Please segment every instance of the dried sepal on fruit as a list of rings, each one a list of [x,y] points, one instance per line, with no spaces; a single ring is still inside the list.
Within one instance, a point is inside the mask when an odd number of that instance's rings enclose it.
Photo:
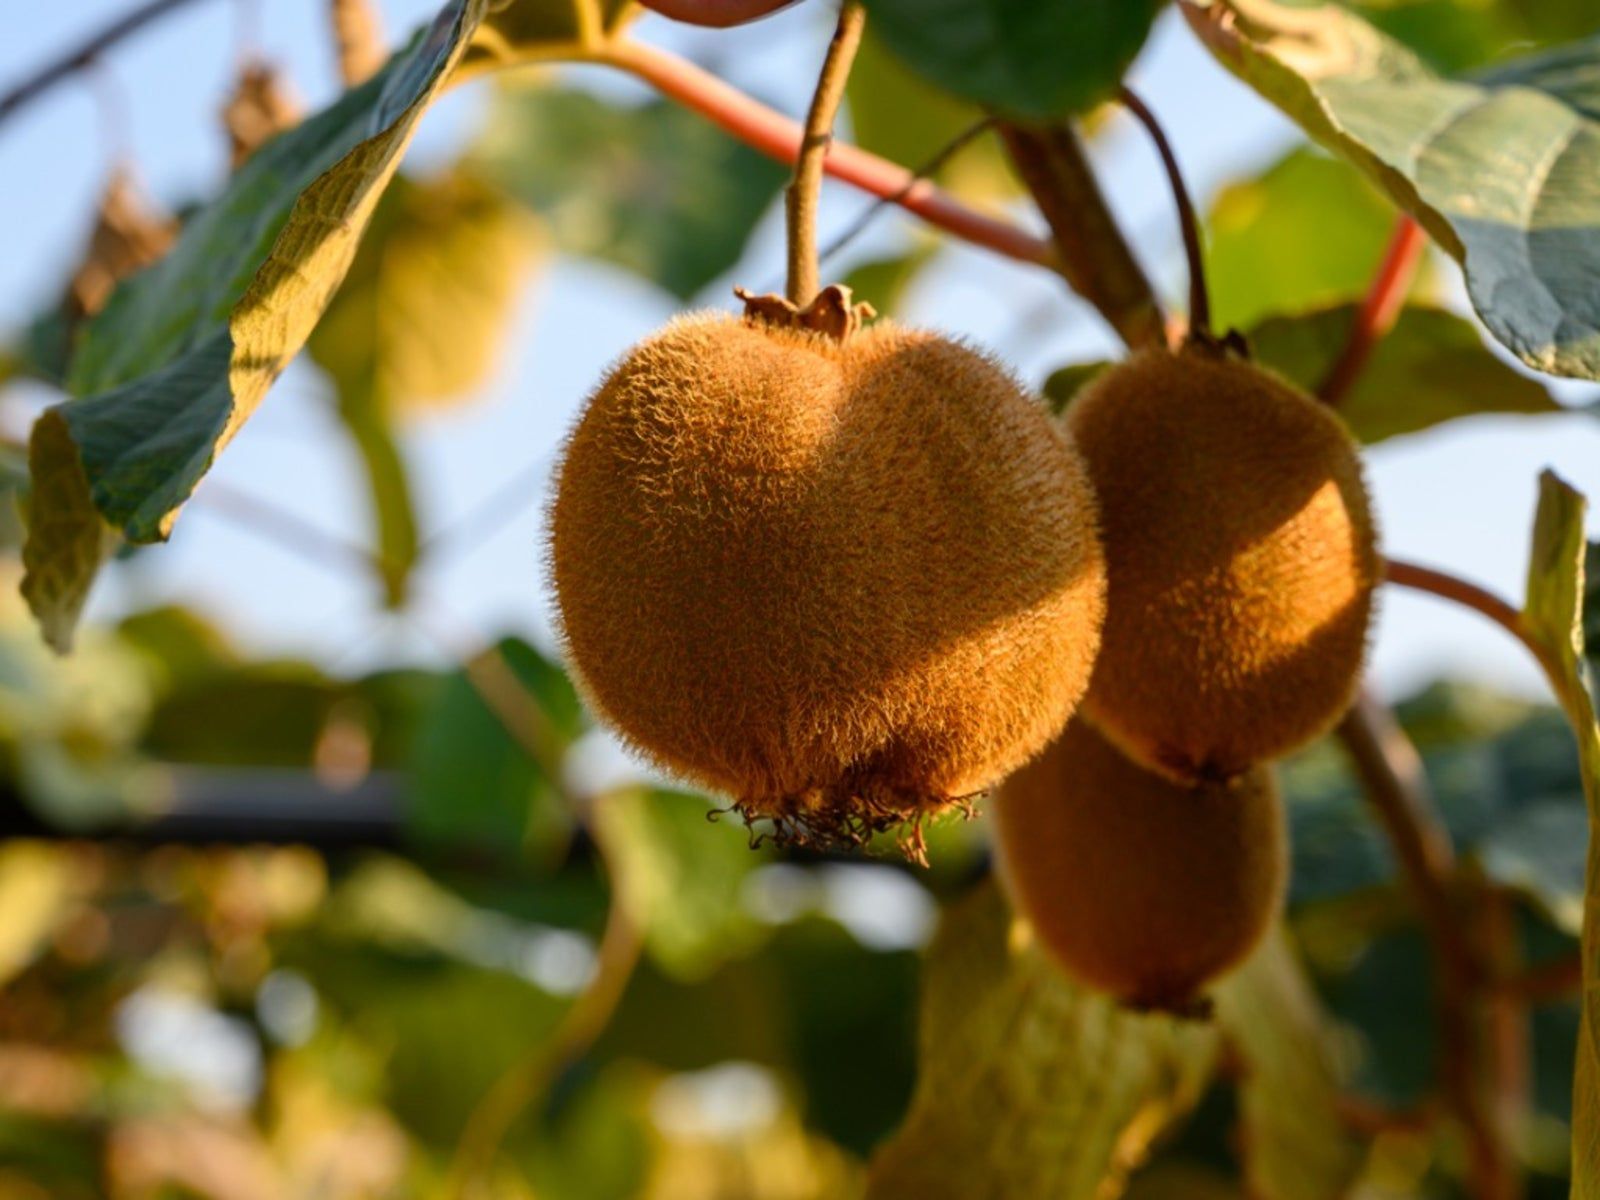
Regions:
[[[1002,878],[1019,911],[1028,918],[1042,947],[1074,978],[1133,1007],[1188,1013],[1204,1012],[1204,986],[1248,956],[1281,911],[1288,861],[1285,819],[1271,771],[1259,766],[1228,782],[1182,787],[1129,761],[1080,715],[1040,756],[1007,780],[992,804]]]
[[[1100,502],[1109,579],[1107,624],[1086,710],[1123,752],[1179,780],[1225,779],[1296,748],[1327,730],[1349,706],[1358,681],[1381,562],[1357,449],[1329,408],[1221,344],[1193,342],[1177,352],[1147,351],[1103,372],[1070,404],[1066,421],[1089,465]]]
[[[1092,491],[1078,453],[1006,371],[988,357],[947,338],[882,322],[864,329],[844,289],[830,288],[803,311],[776,298],[750,298],[746,317],[711,312],[681,318],[631,350],[600,384],[567,446],[552,510],[552,564],[569,659],[591,703],[632,744],[666,769],[730,796],[747,819],[770,819],[780,836],[803,842],[855,842],[980,793],[1039,750],[1064,724],[1088,683],[1104,614],[1104,574]]]

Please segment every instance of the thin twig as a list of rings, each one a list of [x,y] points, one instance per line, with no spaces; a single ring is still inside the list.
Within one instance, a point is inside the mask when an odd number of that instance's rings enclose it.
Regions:
[[[968,126],[912,171],[905,184],[893,194],[877,198],[841,233],[819,252],[819,263],[826,263],[843,250],[866,230],[877,216],[887,208],[903,203],[910,191],[923,181],[929,179],[957,154],[994,126],[997,118],[986,116]]]
[[[446,1195],[462,1200],[477,1194],[508,1131],[519,1116],[541,1099],[568,1068],[578,1062],[604,1031],[618,1007],[641,956],[644,941],[636,916],[630,908],[620,874],[620,857],[608,848],[607,839],[595,828],[594,843],[610,877],[611,897],[606,924],[597,953],[596,970],[588,985],[565,1012],[558,1027],[529,1058],[515,1064],[498,1079],[471,1114],[458,1143]]]
[[[833,127],[865,26],[865,10],[859,0],[844,0],[835,30],[828,47],[803,128],[803,135],[796,157],[794,174],[786,194],[788,270],[786,296],[797,308],[804,308],[815,298],[820,286],[816,236],[816,224],[825,159],[832,141]]]
[[[1509,1200],[1513,1193],[1505,1150],[1481,1092],[1477,1072],[1479,1048],[1472,1017],[1475,1001],[1487,977],[1472,946],[1462,937],[1451,881],[1455,875],[1454,850],[1436,810],[1418,753],[1387,707],[1363,693],[1338,728],[1338,735],[1349,754],[1372,808],[1395,850],[1405,884],[1420,912],[1439,966],[1436,1007],[1440,1029],[1440,1068],[1445,1099],[1464,1129],[1470,1154],[1470,1183],[1477,1200]]]
[[[1018,173],[1029,189],[1053,233],[1058,257],[1057,270],[1076,292],[1092,303],[1126,344],[1135,348],[1165,345],[1167,340],[1166,322],[1153,289],[1111,213],[1076,135],[1065,125],[1040,128],[1001,122],[999,129]]]
[[[1122,86],[1119,92],[1119,100],[1143,126],[1154,143],[1168,179],[1177,210],[1189,270],[1189,329],[1207,337],[1211,331],[1211,314],[1204,262],[1200,223],[1175,153],[1162,127],[1152,111],[1130,87]]]
[[[1341,353],[1317,389],[1317,394],[1325,403],[1336,407],[1345,399],[1365,368],[1373,352],[1397,321],[1426,246],[1426,237],[1420,225],[1407,215],[1402,215],[1397,221],[1389,244],[1360,307]]]
[[[149,0],[142,5],[107,25],[63,56],[51,62],[0,96],[0,123],[30,102],[90,64],[111,47],[161,17],[185,5],[190,0]]]
[[[354,567],[365,573],[375,571],[383,564],[361,545],[346,541],[292,512],[264,499],[235,489],[214,479],[208,479],[196,495],[195,504],[199,510],[221,518],[269,540],[306,561],[343,573]]]
[[[683,58],[631,39],[620,38],[597,51],[592,60],[626,70],[654,86],[665,95],[702,114],[733,137],[782,162],[794,162],[803,138],[800,125]],[[899,196],[897,203],[910,212],[960,238],[1019,261],[1058,269],[1058,255],[1051,240],[1036,236],[1007,221],[972,210],[927,181],[916,181],[911,171],[852,145],[836,142],[827,151],[823,165],[826,173],[876,196]]]
[[[1526,1125],[1532,1110],[1531,1021],[1530,1007],[1520,995],[1492,986],[1481,994],[1485,1068],[1484,1075],[1490,1099],[1490,1116],[1500,1145],[1507,1146]],[[1497,978],[1519,972],[1522,956],[1514,895],[1502,888],[1481,888],[1478,896],[1477,927],[1484,962]],[[1515,1154],[1503,1154],[1502,1195],[1521,1198],[1525,1191],[1522,1166]]]
[[[1559,698],[1564,698],[1566,693],[1563,669],[1542,643],[1531,634],[1522,613],[1510,603],[1481,587],[1442,571],[1392,558],[1387,560],[1385,574],[1388,582],[1430,593],[1475,611],[1498,624],[1524,645],[1535,658]]]

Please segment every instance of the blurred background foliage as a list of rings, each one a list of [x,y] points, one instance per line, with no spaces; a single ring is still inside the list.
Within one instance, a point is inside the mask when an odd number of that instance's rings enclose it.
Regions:
[[[342,674],[321,663],[251,657],[197,611],[162,606],[86,632],[71,658],[47,653],[18,596],[16,498],[29,483],[19,447],[0,453],[0,1197],[268,1198],[481,1194],[547,1200],[794,1200],[923,1195],[926,1172],[993,1172],[1005,1146],[986,1131],[1028,1109],[1055,1122],[1049,1177],[1016,1175],[1004,1195],[1087,1195],[1121,1173],[1133,1198],[1459,1196],[1463,1148],[1403,1118],[1429,1105],[1438,1067],[1431,961],[1390,852],[1336,746],[1322,743],[1283,765],[1295,856],[1287,930],[1218,999],[1222,1045],[1204,1028],[1119,1013],[1068,986],[1018,946],[994,891],[982,818],[930,829],[930,869],[903,865],[891,841],[848,860],[765,846],[709,799],[635,781],[612,786],[609,753],[548,646],[454,628],[419,589],[429,561],[479,536],[497,512],[430,534],[397,432],[430,408],[469,403],[494,369],[518,292],[556,254],[603,260],[684,301],[730,270],[779,194],[785,171],[675,105],[610,100],[550,74],[496,89],[489,117],[455,162],[388,188],[346,279],[308,346],[371,509],[367,544],[334,543],[210,484],[197,500],[340,570],[367,573],[378,602],[418,625],[455,665]],[[1444,679],[1399,704],[1465,867],[1495,895],[1503,945],[1558,980],[1577,950],[1588,829],[1572,734],[1555,707]],[[1309,383],[1332,362],[1394,221],[1390,203],[1346,164],[1301,147],[1220,191],[1206,216],[1214,307],[1276,367]],[[1445,303],[1444,265],[1431,264],[1348,408],[1357,435],[1374,443],[1478,412],[1560,412],[1544,385],[1488,351],[1478,326]],[[1443,72],[1464,73],[1600,28],[1590,0],[1364,0],[1351,6]],[[1537,1002],[1509,1119],[1533,1200],[1565,1196],[1577,1003],[1558,988]],[[859,144],[913,167],[933,158],[980,115],[869,38],[849,90],[848,121]],[[84,311],[67,281],[0,358],[0,378],[62,381]],[[942,185],[975,203],[1014,205],[1020,195],[992,139],[980,138],[934,168]],[[926,235],[900,253],[854,264],[849,281],[890,314],[945,251]],[[109,196],[84,261],[101,265],[166,217],[113,210]],[[1089,1085],[1118,1071],[1161,1092],[1160,1121],[1144,1092],[1097,1094]],[[1060,406],[1096,366],[1073,362],[1040,383]]]

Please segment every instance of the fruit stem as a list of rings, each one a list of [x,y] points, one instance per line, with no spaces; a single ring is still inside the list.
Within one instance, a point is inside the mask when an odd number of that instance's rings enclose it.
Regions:
[[[1076,135],[1067,125],[1035,127],[1002,122],[999,129],[1017,173],[1032,194],[1052,232],[1058,256],[1057,271],[1075,291],[1093,304],[1124,343],[1135,349],[1168,344],[1166,321],[1151,285],[1110,210]]]
[[[816,234],[816,221],[825,162],[832,139],[832,130],[865,25],[865,10],[859,0],[845,0],[822,66],[803,129],[802,138],[796,155],[794,175],[786,194],[788,257],[786,296],[797,308],[806,308],[815,297],[820,287]]]
[[[1420,224],[1403,213],[1397,221],[1388,246],[1360,307],[1341,353],[1317,389],[1317,395],[1328,405],[1338,407],[1356,383],[1379,342],[1389,333],[1398,319],[1426,246],[1426,238]]]
[[[1189,272],[1189,331],[1205,339],[1211,338],[1211,311],[1204,262],[1201,227],[1173,147],[1152,110],[1127,85],[1119,88],[1119,98],[1123,106],[1143,125],[1157,150],[1175,200]]]

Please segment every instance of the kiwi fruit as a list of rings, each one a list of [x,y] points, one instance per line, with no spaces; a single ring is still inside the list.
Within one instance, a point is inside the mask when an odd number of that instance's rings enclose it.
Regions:
[[[767,818],[783,839],[837,844],[908,823],[983,791],[1040,749],[1063,727],[1088,684],[1104,613],[1104,570],[1091,487],[1078,453],[1032,398],[992,359],[948,338],[884,322],[856,331],[784,324],[781,298],[747,298],[747,316],[710,313],[682,317],[632,349],[599,385],[566,446],[551,511],[551,562],[568,660],[590,705],[651,761],[696,784],[729,795],[748,820]]]
[[[1351,704],[1363,661],[1380,559],[1358,453],[1345,428],[1326,406],[1223,346],[1192,342],[1179,351],[1146,351],[1104,371],[1071,402],[1065,421],[1087,462],[1099,499],[1108,574],[1108,609],[1101,650],[1084,708],[1124,753],[1178,781],[1223,780],[1293,750],[1327,730]]]
[[[1287,873],[1286,827],[1280,798],[1268,767],[1256,767],[1231,780],[1183,787],[1130,761],[1080,715],[1041,755],[1006,781],[993,802],[1000,873],[1015,906],[1030,922],[1040,945],[1073,978],[1134,1008],[1195,1012],[1205,985],[1249,955],[1280,911]]]

